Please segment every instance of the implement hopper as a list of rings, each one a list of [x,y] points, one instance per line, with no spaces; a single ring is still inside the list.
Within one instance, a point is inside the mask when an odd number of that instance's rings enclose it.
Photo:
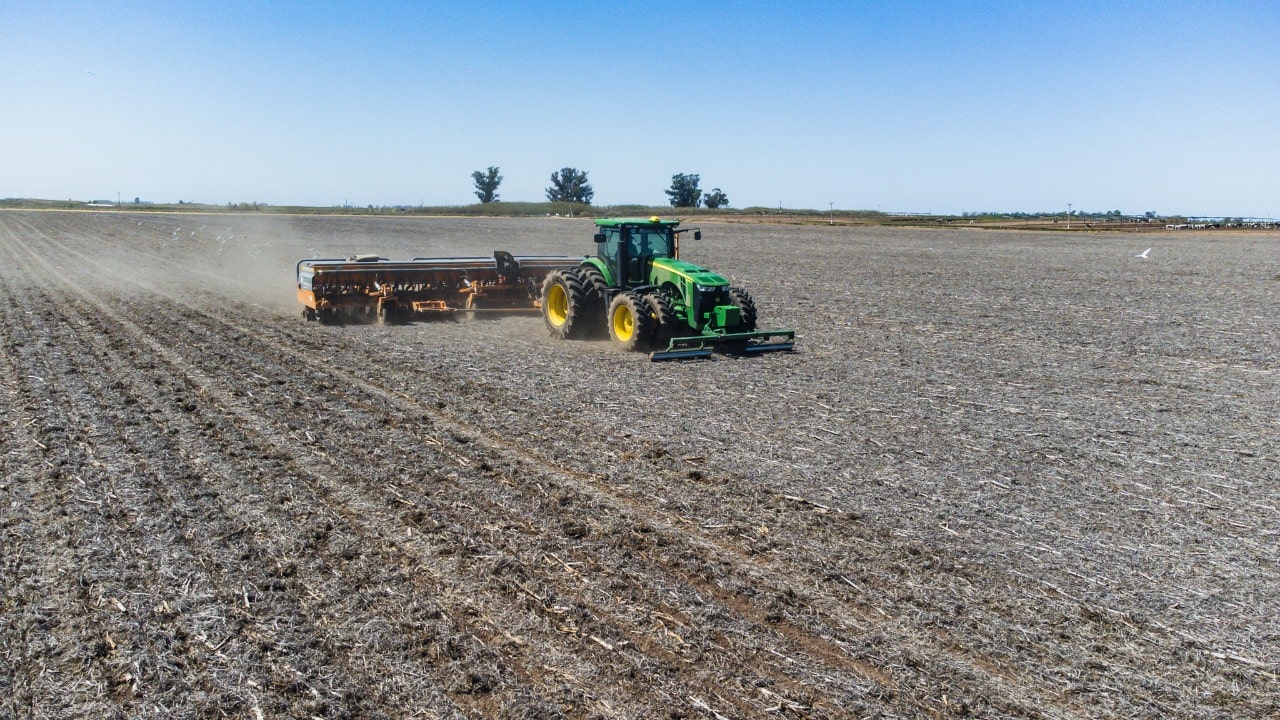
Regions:
[[[540,289],[543,278],[552,270],[574,268],[581,259],[564,256],[516,256],[504,251],[496,251],[493,258],[477,257],[415,258],[406,261],[392,260],[374,255],[363,255],[344,258],[320,258],[300,260],[297,264],[297,296],[306,319],[327,322],[386,320],[407,320],[416,317],[447,317],[459,312],[473,313],[536,312],[540,307]]]

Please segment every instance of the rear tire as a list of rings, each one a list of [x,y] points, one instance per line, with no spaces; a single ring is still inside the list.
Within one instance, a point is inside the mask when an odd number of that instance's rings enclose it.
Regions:
[[[596,296],[600,300],[603,308],[603,298],[607,296],[608,284],[602,272],[594,266],[590,265],[582,265],[577,268],[577,272],[588,294]]]
[[[581,265],[576,270],[577,274],[583,285],[587,300],[586,314],[590,317],[588,323],[591,329],[588,334],[603,336],[606,332],[604,319],[606,311],[606,299],[608,295],[609,286],[602,272],[593,265]]]
[[[542,292],[542,314],[546,325],[553,336],[562,339],[572,339],[584,336],[590,330],[590,320],[586,293],[580,280],[574,271],[552,271],[545,279]]]
[[[753,299],[745,289],[734,287],[729,287],[728,292],[730,303],[738,307],[740,314],[740,324],[737,331],[742,332],[750,332],[755,330],[757,325],[757,311]]]
[[[617,294],[610,304],[607,316],[607,323],[610,336],[619,348],[625,351],[638,351],[647,349],[652,336],[654,320],[651,315],[648,303],[636,293],[627,291]]]

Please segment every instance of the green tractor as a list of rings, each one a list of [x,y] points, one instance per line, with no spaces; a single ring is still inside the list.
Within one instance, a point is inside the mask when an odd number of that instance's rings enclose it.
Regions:
[[[545,279],[542,291],[542,315],[552,335],[564,339],[596,337],[606,332],[624,350],[650,351],[650,359],[661,360],[710,356],[713,350],[747,354],[794,348],[794,330],[757,330],[757,307],[746,290],[731,286],[724,277],[679,259],[679,237],[691,229],[677,229],[680,221],[655,218],[596,219],[596,255],[585,258],[576,268],[553,271]],[[701,231],[692,230],[694,240],[701,239]]]

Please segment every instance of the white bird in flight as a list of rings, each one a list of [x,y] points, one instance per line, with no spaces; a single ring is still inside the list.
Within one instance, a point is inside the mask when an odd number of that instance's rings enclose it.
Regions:
[[[1148,259],[1148,256],[1152,248],[1149,247],[1141,253],[1135,256],[1135,257],[1143,259]]]

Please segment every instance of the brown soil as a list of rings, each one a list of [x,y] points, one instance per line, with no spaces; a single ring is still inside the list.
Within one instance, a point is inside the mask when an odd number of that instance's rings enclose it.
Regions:
[[[790,717],[1266,718],[1280,716],[1280,375],[1280,252],[1274,235],[1132,236],[706,224],[684,255],[728,275],[756,296],[762,325],[797,329],[797,353],[658,364],[598,342],[556,342],[537,318],[329,327],[301,321],[293,295],[293,263],[305,256],[582,253],[591,247],[589,221],[147,215],[4,211],[0,222],[0,717],[699,718]]]

